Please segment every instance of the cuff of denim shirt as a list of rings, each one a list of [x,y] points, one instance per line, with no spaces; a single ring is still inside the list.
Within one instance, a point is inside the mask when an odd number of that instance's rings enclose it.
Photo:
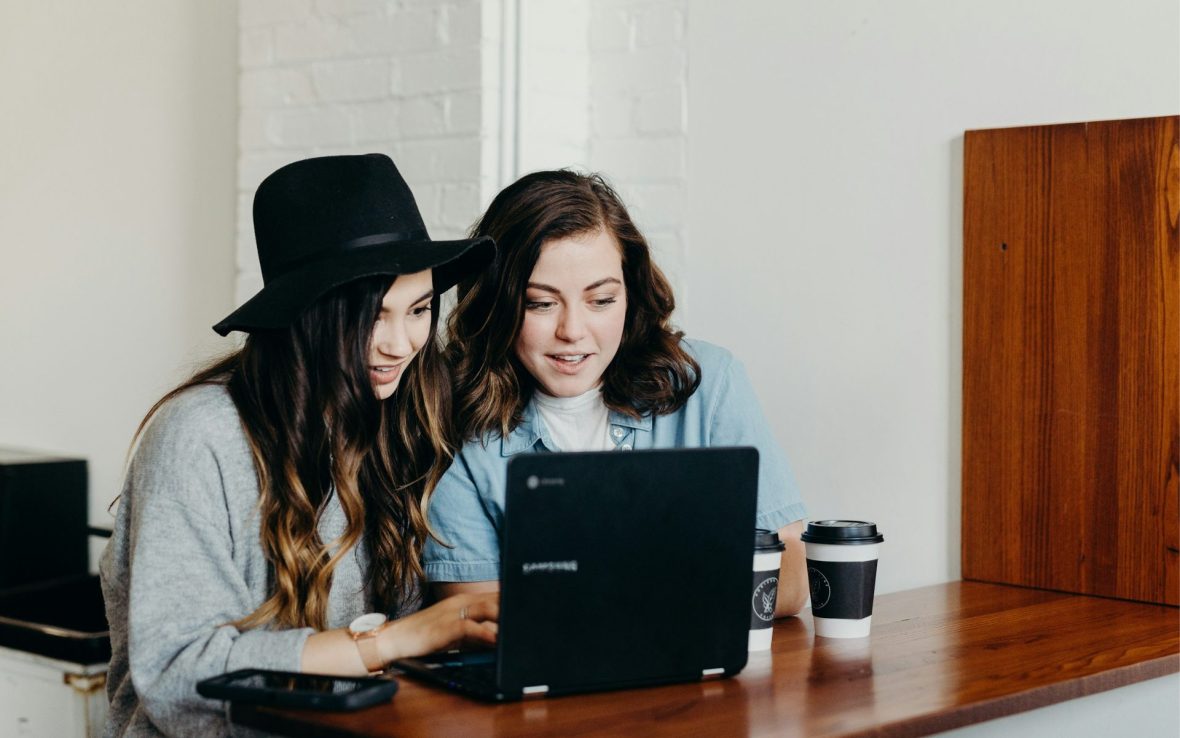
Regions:
[[[425,562],[424,571],[427,580],[434,582],[473,582],[499,580],[499,561],[464,562],[444,561]]]
[[[801,520],[806,517],[806,509],[802,503],[794,503],[769,512],[760,513],[756,518],[756,527],[776,531],[791,523]]]

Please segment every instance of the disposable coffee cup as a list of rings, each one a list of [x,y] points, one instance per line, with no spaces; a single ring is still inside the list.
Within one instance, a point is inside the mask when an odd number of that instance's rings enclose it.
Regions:
[[[773,632],[774,611],[777,599],[778,579],[782,555],[785,545],[780,539],[776,531],[761,529],[755,529],[753,565],[753,588],[751,602],[751,622],[748,645],[748,651],[762,651],[770,648]]]
[[[849,520],[821,520],[810,522],[801,537],[805,545],[815,634],[822,637],[835,638],[867,637],[870,633],[878,556],[883,537],[872,522]]]

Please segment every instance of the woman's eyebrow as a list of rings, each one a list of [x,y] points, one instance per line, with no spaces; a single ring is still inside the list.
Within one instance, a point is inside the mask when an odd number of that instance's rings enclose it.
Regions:
[[[599,280],[587,286],[583,291],[590,291],[611,283],[622,285],[619,279],[612,277],[608,277]]]
[[[431,289],[409,304],[412,306],[416,305],[434,296],[434,290]],[[391,308],[382,303],[380,310],[381,313],[389,313],[393,308]]]
[[[590,291],[611,283],[622,285],[620,280],[614,277],[607,277],[594,282],[583,289],[586,291]],[[542,283],[532,282],[528,282],[526,287],[532,289],[536,289],[552,293],[560,296],[561,292],[558,288]]]

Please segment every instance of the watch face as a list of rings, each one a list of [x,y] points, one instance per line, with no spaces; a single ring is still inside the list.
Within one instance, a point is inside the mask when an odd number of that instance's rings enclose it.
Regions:
[[[349,627],[350,632],[359,634],[371,631],[382,625],[387,620],[386,616],[380,613],[368,613],[353,620]]]

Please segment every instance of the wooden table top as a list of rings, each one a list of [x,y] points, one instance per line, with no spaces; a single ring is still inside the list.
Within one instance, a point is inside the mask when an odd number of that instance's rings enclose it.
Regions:
[[[637,734],[655,736],[920,736],[1015,713],[1180,671],[1180,610],[1171,607],[973,582],[956,582],[879,596],[875,603],[873,633],[869,639],[845,640],[815,638],[809,613],[777,622],[771,652],[751,654],[747,667],[733,679],[501,704],[481,703],[400,677],[401,689],[390,703],[349,714],[234,706],[233,721],[293,736],[609,736]]]

